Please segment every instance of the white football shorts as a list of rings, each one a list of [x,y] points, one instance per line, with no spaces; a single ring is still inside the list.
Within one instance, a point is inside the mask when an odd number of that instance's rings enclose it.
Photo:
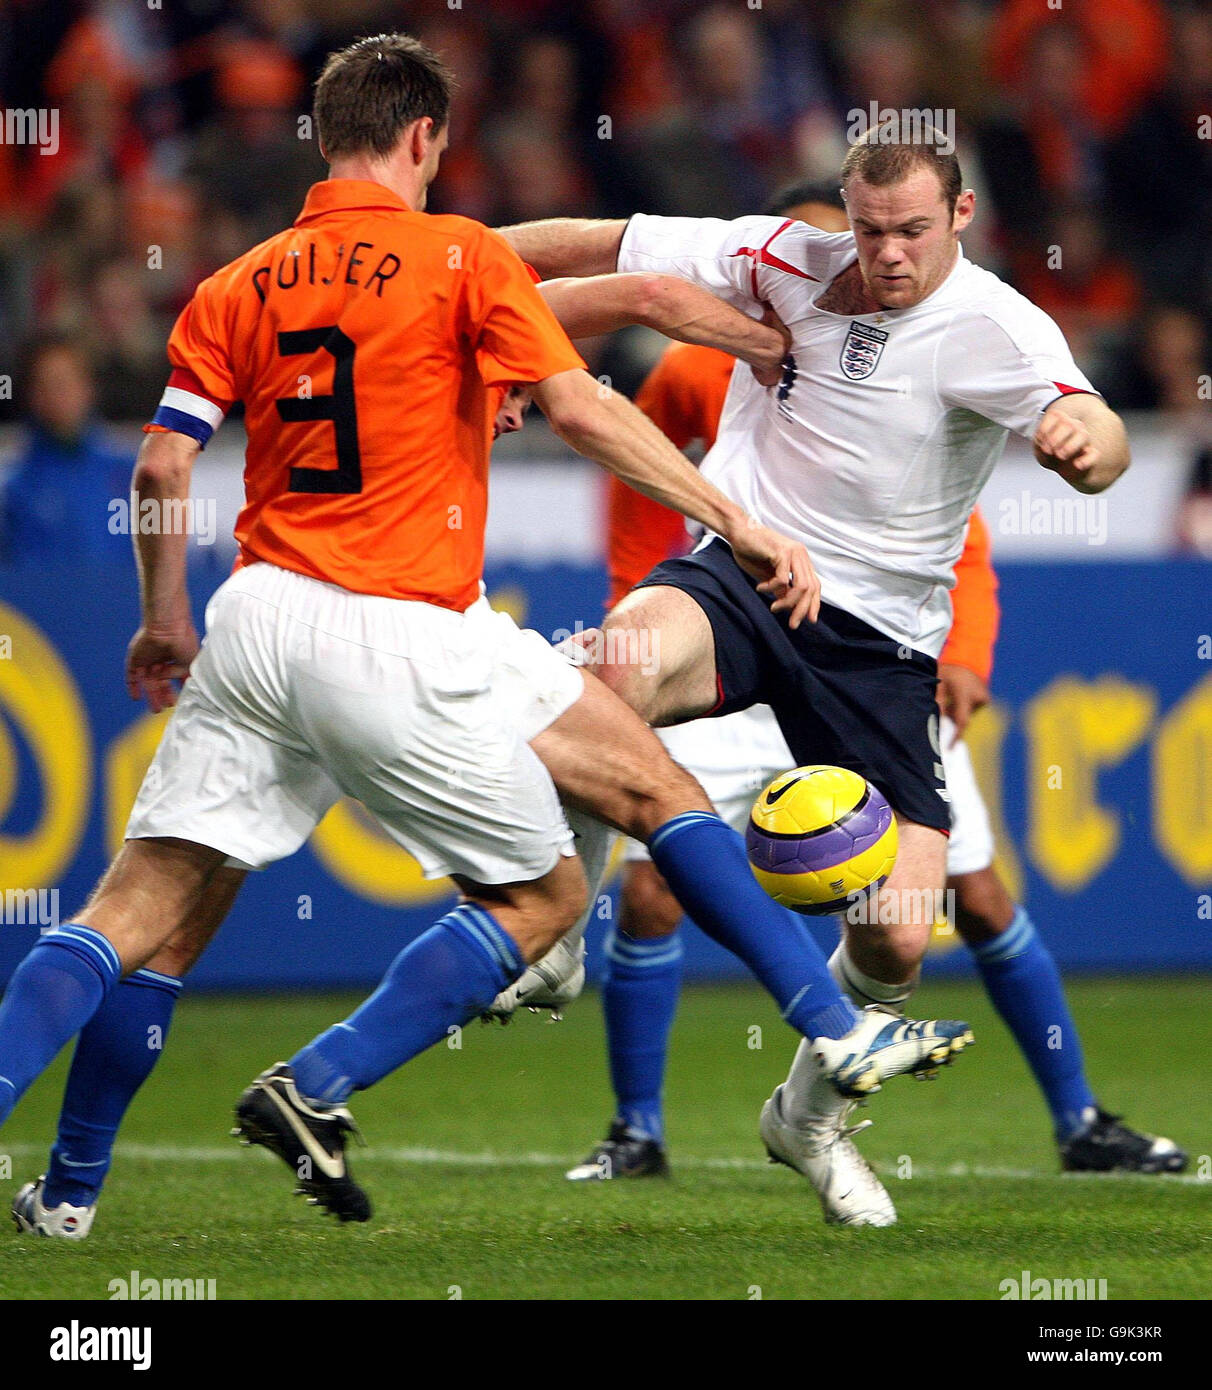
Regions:
[[[769,706],[757,705],[738,713],[655,730],[672,757],[700,782],[721,818],[743,835],[755,797],[774,778],[795,765],[773,713]],[[994,843],[987,810],[975,779],[968,749],[962,740],[951,748],[955,725],[944,715],[940,724],[944,771],[951,800],[952,828],[947,850],[947,875],[970,873],[986,868],[994,861]],[[646,846],[628,839],[624,853],[626,862],[650,859]]]
[[[360,800],[391,838],[416,857],[427,879],[459,874],[482,884],[533,880],[576,852],[553,783],[527,742],[572,705],[584,690],[581,672],[537,633],[525,632],[481,598],[462,614],[425,603],[359,594],[265,563],[238,570],[215,594],[207,608],[207,634],[132,810],[126,838],[175,837],[217,848],[236,866],[257,869],[297,851],[334,802],[344,795]]]
[[[944,715],[940,722],[940,739],[944,771],[950,798],[952,826],[947,855],[947,876],[971,873],[988,868],[994,860],[994,840],[987,809],[975,777],[968,747],[962,739],[950,747],[955,731],[954,722]]]

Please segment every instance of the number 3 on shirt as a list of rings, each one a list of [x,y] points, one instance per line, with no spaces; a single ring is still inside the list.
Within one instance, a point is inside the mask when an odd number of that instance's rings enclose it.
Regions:
[[[334,358],[333,394],[305,398],[287,397],[275,401],[281,420],[286,423],[331,420],[335,426],[337,469],[294,467],[290,469],[289,490],[302,493],[355,494],[363,490],[354,387],[354,360],[356,349],[355,343],[335,325],[296,331],[280,331],[277,335],[278,352],[285,357],[326,351]]]

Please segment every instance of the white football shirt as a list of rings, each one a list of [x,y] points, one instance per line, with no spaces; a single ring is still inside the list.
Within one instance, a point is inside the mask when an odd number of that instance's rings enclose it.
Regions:
[[[1014,289],[960,255],[944,283],[917,306],[841,316],[815,307],[828,285],[857,258],[852,233],[826,234],[801,222],[755,215],[731,221],[636,215],[625,230],[618,262],[619,271],[655,271],[689,279],[753,315],[770,303],[792,334],[791,362],[779,387],[761,388],[742,364],[734,372],[715,443],[702,462],[703,475],[763,523],[804,543],[820,578],[824,600],[853,614],[900,642],[937,658],[951,624],[950,590],[969,515],[1012,430],[1030,438],[1045,407],[1067,392],[1093,392],[1054,321]]]

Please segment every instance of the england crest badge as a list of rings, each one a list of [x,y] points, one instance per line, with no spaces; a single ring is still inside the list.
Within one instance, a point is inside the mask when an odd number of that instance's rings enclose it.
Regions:
[[[852,321],[840,354],[840,366],[843,373],[850,380],[861,380],[870,376],[878,364],[885,344],[889,336],[887,332],[871,326]]]

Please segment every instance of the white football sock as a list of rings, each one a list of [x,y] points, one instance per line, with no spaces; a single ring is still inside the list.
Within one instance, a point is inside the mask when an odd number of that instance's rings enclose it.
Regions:
[[[840,1114],[852,1103],[839,1094],[829,1082],[821,1077],[811,1042],[806,1038],[801,1040],[787,1078],[782,1087],[780,1097],[780,1107],[783,1117],[789,1124],[802,1129],[823,1128],[836,1123]]]
[[[828,962],[831,975],[842,991],[850,996],[859,1009],[874,1002],[898,1009],[907,1002],[920,980],[920,970],[915,971],[908,981],[898,984],[890,984],[875,979],[859,970],[848,951],[844,936]]]
[[[615,839],[618,832],[603,822],[582,812],[565,807],[566,818],[576,837],[575,846],[582,862],[588,886],[588,905],[580,919],[561,939],[568,947],[574,947],[583,937],[593,914],[597,911],[599,894]]]

